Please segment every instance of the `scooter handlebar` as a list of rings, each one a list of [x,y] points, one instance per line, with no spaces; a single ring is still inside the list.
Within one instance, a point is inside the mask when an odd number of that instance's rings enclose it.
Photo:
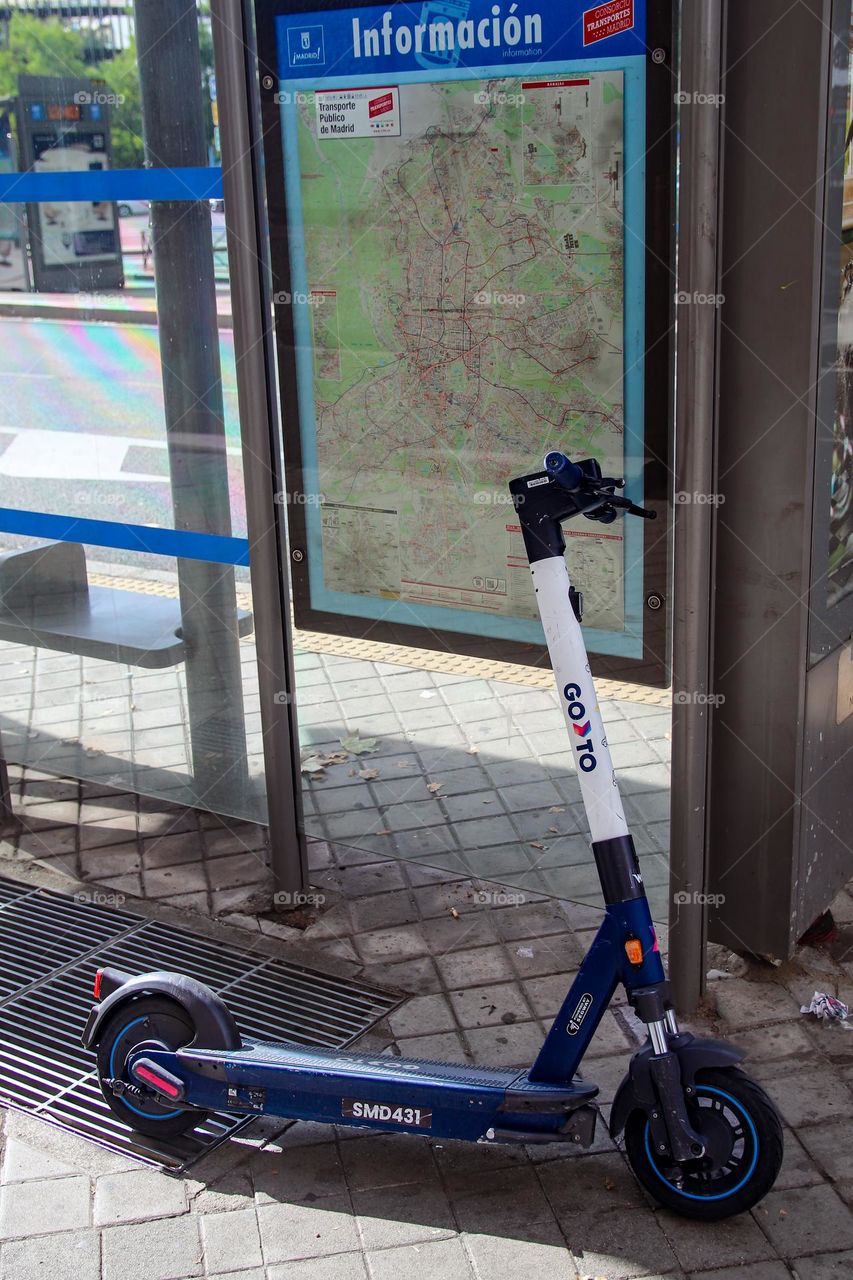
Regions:
[[[544,460],[544,468],[551,475],[569,492],[575,492],[582,487],[585,477],[580,467],[559,451],[552,451],[547,454]]]
[[[583,512],[590,518],[607,524],[615,519],[618,510],[647,519],[655,519],[656,513],[639,507],[620,495],[615,494],[614,490],[624,486],[624,480],[604,477],[597,460],[589,459],[580,464],[574,463],[560,451],[550,451],[544,459],[544,468],[552,478],[569,493],[586,495],[587,499],[600,499],[600,504],[593,503],[592,508]]]

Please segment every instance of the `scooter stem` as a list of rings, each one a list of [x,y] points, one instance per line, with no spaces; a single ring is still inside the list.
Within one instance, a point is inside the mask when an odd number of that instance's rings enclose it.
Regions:
[[[610,754],[581,627],[571,603],[569,572],[563,555],[544,558],[530,564],[540,614],[562,709],[575,760],[581,793],[592,841],[596,843],[627,836],[628,829]]]

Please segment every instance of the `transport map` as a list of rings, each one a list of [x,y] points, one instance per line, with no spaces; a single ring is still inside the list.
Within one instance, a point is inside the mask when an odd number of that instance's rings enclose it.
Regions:
[[[332,590],[528,619],[537,616],[521,539],[506,487],[509,477],[537,468],[550,447],[598,458],[606,474],[624,474],[623,387],[623,72],[618,69],[560,76],[382,85],[348,101],[348,90],[298,94],[298,153],[311,333],[324,586]],[[585,596],[585,625],[615,631],[624,629],[622,522],[602,532],[580,520],[567,529],[570,573]]]

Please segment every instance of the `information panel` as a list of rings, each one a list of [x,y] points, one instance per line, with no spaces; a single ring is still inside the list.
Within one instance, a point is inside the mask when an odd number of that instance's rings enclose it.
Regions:
[[[650,314],[647,292],[647,242],[656,238],[656,262],[668,265],[667,208],[652,237],[647,226],[648,166],[669,159],[668,125],[673,101],[666,40],[652,61],[644,0],[585,6],[428,0],[426,4],[314,9],[260,0],[261,71],[274,141],[268,167],[297,621],[306,627],[527,660],[544,646],[521,537],[506,487],[509,477],[539,468],[549,448],[599,460],[605,473],[623,476],[634,501],[655,504],[667,447],[667,374],[656,386],[654,440],[646,436],[649,337],[666,370],[671,284]],[[657,623],[665,593],[644,547],[644,521],[566,527],[570,573],[584,596],[587,643],[622,672],[641,666],[650,680],[663,673],[665,639]],[[667,83],[651,157],[647,103],[652,70]],[[665,545],[665,521],[659,521],[654,538]]]
[[[67,174],[103,171],[110,167],[109,95],[97,90],[90,81],[22,75],[20,81],[17,120],[22,169],[41,174]],[[124,282],[116,205],[111,201],[68,200],[28,205],[34,284],[35,290],[75,292],[87,288],[120,288]]]

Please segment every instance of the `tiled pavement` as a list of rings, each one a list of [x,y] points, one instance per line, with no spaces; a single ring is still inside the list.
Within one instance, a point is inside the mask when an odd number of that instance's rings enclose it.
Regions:
[[[338,655],[303,652],[297,655],[297,712],[305,751],[327,756],[340,751],[342,739],[354,733],[377,741],[371,754],[332,764],[305,779],[306,824],[310,835],[453,872],[493,879],[512,888],[586,902],[597,900],[597,882],[556,692],[501,681],[412,668]],[[151,671],[2,643],[0,647],[0,704],[5,748],[9,759],[90,781],[90,801],[101,787],[130,788],[185,804],[198,803],[187,765],[190,753],[184,668]],[[608,735],[656,919],[667,919],[670,715],[666,708],[623,700],[601,701]],[[177,862],[186,838],[162,842],[134,867],[127,848],[113,855],[109,833],[116,830],[108,802],[83,811],[85,865],[95,877],[142,873],[163,881],[160,897],[174,884],[168,859]],[[231,797],[230,813],[260,820],[264,814],[262,743],[254,647],[251,639],[242,643],[249,790]],[[220,865],[227,883],[211,885],[214,892],[227,888],[239,862]],[[184,893],[198,893],[207,887],[197,879],[181,886]],[[126,846],[136,833],[132,821],[123,827]]]
[[[723,1280],[838,1280],[853,1274],[853,1120],[853,1035],[798,1015],[799,1004],[817,986],[853,1000],[853,897],[845,891],[834,905],[843,930],[833,955],[807,951],[780,969],[752,967],[715,952],[710,963],[734,975],[711,983],[706,1032],[729,1035],[749,1050],[750,1069],[772,1093],[786,1121],[786,1160],[776,1188],[754,1212],[715,1226],[694,1225],[651,1206],[602,1128],[592,1153],[492,1148],[265,1122],[209,1157],[189,1178],[177,1180],[143,1169],[17,1113],[5,1116],[0,1221],[0,1279],[72,1276],[90,1280],[178,1280],[193,1276],[266,1280],[427,1280],[665,1276]],[[77,786],[35,777],[15,780],[26,831],[18,842],[0,845],[0,872],[65,884],[70,891],[148,894],[145,910],[168,913],[175,905],[224,912],[229,923],[278,935],[282,952],[340,972],[357,972],[413,996],[368,1038],[373,1049],[479,1062],[520,1063],[533,1054],[599,919],[595,909],[507,891],[448,872],[318,842],[312,846],[312,883],[328,902],[304,932],[251,916],[240,874],[222,871],[235,859],[264,863],[263,833],[106,794],[80,796]],[[637,1040],[634,1016],[617,1000],[596,1037],[586,1064],[608,1104]]]

